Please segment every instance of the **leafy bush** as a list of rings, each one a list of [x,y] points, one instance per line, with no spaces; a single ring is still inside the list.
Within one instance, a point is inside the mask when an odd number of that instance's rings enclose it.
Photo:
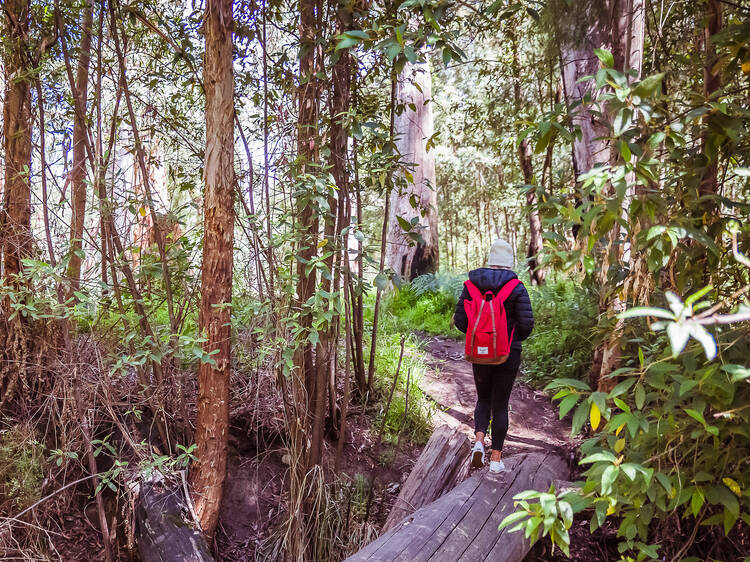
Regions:
[[[25,425],[18,425],[0,432],[0,512],[25,509],[40,499],[43,479],[44,446],[34,437],[33,430]]]
[[[383,304],[383,311],[385,316],[389,316],[396,330],[403,333],[418,332],[425,332],[432,335],[440,335],[459,339],[462,335],[452,324],[452,318],[465,276],[450,274],[427,274],[417,278],[410,283],[403,285],[385,298]]]
[[[397,442],[399,432],[417,443],[426,443],[431,433],[432,403],[422,392],[420,382],[426,370],[423,353],[414,337],[406,337],[403,357],[398,382],[386,417],[383,438],[384,442]],[[375,389],[380,397],[378,403],[380,407],[375,424],[379,428],[385,413],[385,408],[397,369],[402,335],[392,329],[394,324],[382,323],[379,328],[379,336],[375,364]],[[408,402],[408,411],[405,419],[407,381],[409,377]]]
[[[460,296],[466,276],[465,274],[447,273],[440,273],[422,275],[414,279],[410,284],[415,294],[419,297],[427,293],[443,293],[454,298],[456,302]]]
[[[541,388],[555,378],[567,378],[582,379],[586,377],[590,368],[594,346],[593,339],[593,330],[596,325],[598,311],[595,297],[590,290],[582,286],[574,280],[558,278],[549,280],[545,286],[528,288],[535,318],[535,327],[530,338],[524,343],[523,366],[523,376],[530,385]]]

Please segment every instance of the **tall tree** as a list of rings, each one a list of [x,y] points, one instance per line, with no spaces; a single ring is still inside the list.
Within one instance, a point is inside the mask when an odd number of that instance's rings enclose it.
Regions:
[[[197,461],[192,477],[196,511],[204,531],[211,536],[216,528],[226,471],[229,424],[229,404],[231,312],[234,228],[233,190],[234,186],[234,91],[232,30],[233,26],[232,0],[208,0],[205,17],[205,49],[203,74],[205,91],[206,141],[204,172],[204,238],[201,277],[201,301],[199,315],[199,331],[206,339],[204,351],[212,354],[212,362],[202,362],[199,368],[199,383],[195,440]]]
[[[309,269],[308,264],[316,256],[317,238],[319,226],[318,214],[314,211],[315,199],[313,193],[302,190],[297,198],[297,226],[299,241],[297,272],[296,303],[300,310],[300,329],[305,338],[295,354],[295,381],[303,377],[306,397],[302,399],[297,392],[297,402],[306,401],[305,414],[312,428],[316,428],[316,421],[312,418],[317,411],[318,393],[316,388],[317,374],[313,358],[312,346],[307,337],[312,327],[312,312],[307,301],[315,294],[317,277],[315,268]],[[319,150],[318,141],[319,99],[320,84],[317,76],[319,61],[317,4],[317,0],[299,0],[300,30],[299,66],[297,146],[298,173],[304,182],[306,174],[315,173],[314,165],[318,160]],[[320,460],[317,446],[307,460],[307,464],[315,464]]]
[[[4,5],[4,34],[8,42],[4,64],[5,90],[3,108],[3,133],[5,162],[4,177],[4,196],[2,212],[0,216],[0,235],[3,258],[3,275],[7,279],[21,272],[23,258],[28,257],[32,252],[30,171],[31,163],[31,67],[27,44],[29,31],[30,5],[29,0],[8,0]]]
[[[519,162],[524,181],[527,187],[526,200],[528,206],[529,230],[529,241],[527,249],[527,257],[531,280],[533,284],[541,285],[544,283],[545,273],[538,265],[538,256],[542,250],[543,242],[541,222],[537,206],[537,196],[533,171],[532,150],[528,138],[524,137],[518,147]],[[518,51],[518,42],[513,22],[508,27],[508,34],[511,40],[514,102],[516,113],[520,115],[522,108],[521,83],[521,68]]]
[[[408,183],[405,189],[392,191],[391,197],[389,245],[387,251],[387,263],[393,270],[404,278],[410,280],[422,274],[437,271],[439,263],[437,197],[434,153],[430,152],[428,144],[433,137],[434,129],[432,110],[431,76],[429,63],[407,63],[398,76],[396,102],[398,106],[403,106],[403,111],[397,113],[395,119],[396,145],[403,160],[412,165],[407,176]],[[410,224],[414,218],[424,226],[418,230],[419,240],[409,234],[417,234],[417,230]]]
[[[81,265],[82,261],[80,255],[84,230],[86,202],[87,198],[85,161],[86,157],[85,137],[88,133],[87,125],[84,119],[86,114],[87,94],[91,48],[91,40],[93,16],[93,0],[86,0],[82,20],[82,36],[80,45],[76,78],[73,95],[77,100],[79,111],[75,111],[73,134],[73,167],[70,173],[72,197],[72,214],[70,228],[70,247],[71,253],[67,273],[70,280],[72,290],[76,290],[80,287]]]
[[[704,43],[704,76],[703,89],[706,100],[710,100],[721,87],[720,73],[715,68],[718,59],[712,37],[720,31],[722,26],[722,6],[720,0],[708,0],[706,12],[704,19],[703,39]],[[703,196],[717,195],[718,150],[711,143],[712,138],[711,129],[707,127],[702,139],[702,152],[706,160],[700,183],[699,194]],[[704,209],[714,212],[717,208],[714,202],[703,204]]]
[[[619,156],[615,143],[609,141],[610,129],[606,107],[602,107],[600,112],[594,112],[585,101],[587,97],[594,98],[595,80],[579,81],[585,76],[595,75],[601,64],[593,49],[604,48],[612,54],[614,69],[621,71],[633,70],[639,75],[642,67],[644,36],[644,0],[584,0],[576,13],[581,16],[573,20],[569,15],[559,24],[561,69],[567,106],[576,108],[572,116],[573,124],[580,128],[581,135],[576,137],[573,146],[573,166],[576,177],[599,165],[615,164]],[[603,264],[600,269],[599,284],[606,289],[601,292],[599,305],[601,313],[612,316],[624,310],[624,301],[620,293],[622,288],[609,283],[607,277],[610,264],[620,261],[622,257],[621,228],[617,222],[610,231],[604,254]],[[607,375],[618,368],[621,354],[621,322],[611,331],[609,339],[596,349],[591,376],[600,390],[605,390],[616,382]],[[558,3],[556,9],[562,10],[564,3]],[[624,207],[628,205],[629,198],[625,197]]]

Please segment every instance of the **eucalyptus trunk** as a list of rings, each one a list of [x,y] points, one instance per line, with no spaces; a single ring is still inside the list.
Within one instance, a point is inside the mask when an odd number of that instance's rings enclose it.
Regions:
[[[642,67],[644,36],[644,0],[587,0],[581,3],[578,19],[562,22],[560,44],[563,85],[568,107],[578,104],[572,117],[572,123],[580,128],[581,136],[574,139],[573,154],[573,166],[577,176],[587,172],[596,166],[617,163],[616,144],[608,140],[610,133],[606,106],[601,108],[603,115],[597,115],[582,102],[585,96],[597,97],[594,80],[579,82],[582,77],[596,74],[600,67],[600,63],[593,50],[599,47],[612,52],[615,70],[624,71],[632,69],[639,75]],[[607,376],[620,365],[622,322],[617,322],[609,337],[595,352],[591,375],[592,381],[602,391],[608,390],[617,381]],[[599,248],[602,257],[598,281],[601,287],[610,287],[607,276],[610,264],[622,262],[621,228],[617,222],[609,234],[606,249]],[[613,317],[624,309],[622,286],[618,285],[612,291],[602,291],[599,307],[602,314]],[[623,205],[625,212],[629,204],[630,196],[626,196]]]
[[[703,92],[707,101],[712,99],[721,86],[720,73],[714,70],[718,57],[711,37],[718,33],[722,26],[722,5],[720,0],[708,0],[703,32],[704,38],[704,75]],[[699,194],[703,197],[709,197],[717,195],[718,150],[708,151],[710,130],[707,126],[707,130],[702,139],[702,150],[705,160],[705,168],[702,173]],[[704,210],[715,214],[718,209],[716,203],[711,200],[703,203]]]
[[[2,212],[0,216],[0,236],[2,247],[4,279],[10,280],[22,271],[22,259],[30,256],[32,251],[30,171],[31,163],[31,80],[26,41],[29,33],[29,0],[8,0],[4,5],[4,34],[8,43],[5,53],[4,70],[5,93],[3,107],[3,134],[5,166],[4,171],[4,196]]]
[[[403,111],[395,116],[396,145],[403,161],[409,163],[410,172],[406,174],[407,188],[400,190],[393,190],[391,194],[387,256],[387,263],[396,273],[409,280],[423,274],[437,271],[439,264],[437,197],[434,155],[427,149],[434,132],[432,109],[431,76],[428,63],[407,63],[399,75],[397,83],[396,100],[397,105],[403,105]],[[405,230],[399,218],[410,222],[416,218],[421,226]]]
[[[206,98],[206,142],[204,178],[204,236],[199,319],[199,333],[206,337],[204,352],[213,353],[211,362],[202,362],[199,368],[199,383],[195,440],[197,461],[191,474],[196,512],[205,533],[212,537],[217,525],[223,486],[226,474],[229,419],[230,350],[234,223],[233,191],[234,185],[234,85],[232,51],[232,37],[233,17],[231,0],[208,0],[205,17],[204,81]]]
[[[314,415],[317,410],[317,373],[313,358],[313,348],[306,336],[312,331],[312,312],[307,303],[315,293],[317,282],[316,268],[308,269],[308,265],[316,256],[319,220],[313,209],[313,198],[304,193],[297,197],[297,216],[296,229],[298,237],[297,264],[296,306],[299,311],[299,326],[304,337],[295,352],[294,361],[295,372],[294,381],[296,406],[302,414],[300,418],[306,422],[305,427],[316,427]],[[318,23],[316,15],[317,2],[313,0],[300,0],[299,6],[300,16],[300,64],[299,68],[297,146],[300,177],[317,172],[314,165],[318,160],[319,81],[316,76],[318,59],[317,36]],[[305,451],[310,451],[305,438],[300,443]],[[314,455],[305,462],[314,464],[316,460]]]
[[[70,227],[70,258],[67,274],[70,280],[72,290],[78,290],[80,286],[82,241],[84,231],[87,196],[85,163],[86,159],[86,141],[85,137],[88,133],[87,125],[83,118],[86,113],[87,97],[91,48],[91,39],[93,15],[93,0],[87,0],[84,10],[82,21],[82,37],[80,46],[74,95],[81,112],[75,112],[73,132],[73,167],[70,173],[72,200],[72,214]]]
[[[526,255],[532,284],[540,285],[544,284],[545,272],[538,264],[538,257],[541,252],[543,245],[542,227],[538,209],[537,187],[533,171],[532,152],[528,139],[524,138],[518,146],[519,163],[527,190],[526,195],[527,210],[529,223],[529,241]],[[522,109],[521,84],[521,69],[518,51],[517,38],[512,24],[507,31],[511,39],[512,53],[512,67],[514,82],[513,86],[514,92],[514,102],[516,113],[520,116]]]

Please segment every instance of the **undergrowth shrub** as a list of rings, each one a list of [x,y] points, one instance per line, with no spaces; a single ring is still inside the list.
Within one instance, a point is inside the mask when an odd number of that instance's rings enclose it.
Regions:
[[[384,321],[379,337],[375,362],[375,390],[379,397],[375,427],[379,428],[385,415],[383,443],[397,443],[399,434],[417,444],[424,444],[429,438],[432,431],[431,421],[434,406],[421,389],[421,382],[426,370],[424,354],[415,338],[406,336],[404,346],[404,353],[397,383],[389,409],[386,414],[385,409],[397,370],[400,351],[401,334],[393,329],[393,325]],[[406,402],[407,380],[408,378],[408,412]]]
[[[7,429],[0,431],[0,513],[10,514],[10,511],[20,511],[28,507],[40,499],[43,479],[44,453],[44,447],[36,438],[32,429],[26,425],[20,424]]]
[[[392,315],[396,329],[403,333],[416,332],[423,332],[433,335],[438,335],[459,339],[463,336],[452,324],[452,319],[465,277],[460,274],[424,274],[411,282],[403,285],[385,298],[383,304],[384,315]]]
[[[531,287],[527,285],[535,318],[535,327],[529,339],[524,342],[523,365],[523,376],[528,384],[535,387],[542,387],[555,378],[585,379],[588,374],[595,345],[594,334],[598,311],[596,297],[591,290],[572,279],[552,278],[545,285]]]

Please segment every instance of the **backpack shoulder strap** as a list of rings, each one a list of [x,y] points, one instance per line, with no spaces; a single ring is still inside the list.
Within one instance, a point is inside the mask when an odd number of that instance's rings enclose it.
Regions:
[[[477,302],[484,300],[482,294],[479,290],[469,279],[464,283],[468,291],[472,301]]]
[[[512,292],[518,285],[522,284],[518,277],[509,281],[504,285],[499,292],[496,298],[504,303],[508,298]]]

